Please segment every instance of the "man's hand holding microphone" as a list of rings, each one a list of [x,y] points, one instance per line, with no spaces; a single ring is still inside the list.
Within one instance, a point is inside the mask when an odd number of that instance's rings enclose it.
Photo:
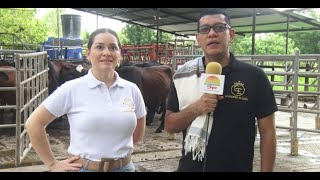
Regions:
[[[222,100],[224,96],[219,96],[223,94],[224,78],[223,76],[223,80],[219,80],[218,78],[210,76],[208,75],[221,75],[222,71],[222,68],[220,64],[216,62],[209,62],[206,67],[206,74],[207,76],[203,81],[201,89],[202,92],[205,92],[196,103],[197,105],[194,107],[198,108],[197,111],[200,114],[204,113],[208,113],[208,115],[213,112],[217,106],[218,100]],[[220,89],[220,91],[216,91]],[[222,87],[222,91],[221,93],[221,89]],[[216,86],[221,86],[219,87]]]

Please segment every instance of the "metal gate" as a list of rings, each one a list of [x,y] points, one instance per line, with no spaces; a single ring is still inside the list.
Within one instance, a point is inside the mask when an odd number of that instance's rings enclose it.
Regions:
[[[16,152],[16,165],[19,165],[31,148],[30,141],[25,129],[21,125],[25,123],[27,119],[34,110],[48,95],[48,67],[47,52],[38,52],[40,53],[21,54],[17,54],[15,57],[16,62],[17,82],[16,91],[17,95],[16,104]],[[21,77],[24,77],[22,81]],[[23,75],[21,76],[21,72]]]
[[[16,79],[16,87],[0,87],[0,91],[16,91],[16,105],[10,105],[0,106],[0,109],[16,109],[16,117],[15,124],[0,125],[0,129],[3,128],[10,128],[15,127],[16,129],[15,138],[16,136],[15,161],[16,166],[20,165],[22,161],[26,156],[32,147],[24,125],[27,119],[34,110],[48,95],[48,67],[47,52],[39,52],[35,53],[30,53],[22,54],[14,53],[13,58],[15,62],[15,69],[1,68],[0,67],[0,71],[15,71]]]

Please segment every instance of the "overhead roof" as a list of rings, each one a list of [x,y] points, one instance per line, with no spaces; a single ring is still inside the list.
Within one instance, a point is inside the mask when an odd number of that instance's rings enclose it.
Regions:
[[[128,23],[141,25],[150,28],[157,29],[157,13],[159,13],[159,29],[162,31],[178,35],[186,36],[195,35],[197,31],[197,21],[200,13],[204,8],[72,8],[77,10],[99,15],[105,17],[122,21]],[[304,16],[296,13],[292,10],[284,11],[280,11],[273,8],[224,8],[231,18],[231,26],[236,30],[237,34],[245,34],[252,33],[253,29],[253,19],[254,11],[256,12],[255,29],[255,33],[282,32],[287,32],[287,20],[289,23],[289,31],[301,31],[320,30],[320,22],[315,19]]]

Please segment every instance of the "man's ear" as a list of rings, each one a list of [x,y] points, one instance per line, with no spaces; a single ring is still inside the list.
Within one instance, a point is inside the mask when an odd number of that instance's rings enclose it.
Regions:
[[[234,40],[235,36],[235,31],[232,29],[229,30],[230,38],[230,42],[231,44]]]

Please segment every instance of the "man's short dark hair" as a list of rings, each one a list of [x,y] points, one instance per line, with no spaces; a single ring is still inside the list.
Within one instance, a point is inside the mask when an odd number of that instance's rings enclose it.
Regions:
[[[230,16],[222,9],[218,8],[208,8],[201,12],[197,23],[197,29],[199,29],[200,24],[200,20],[203,16],[210,15],[216,15],[223,14],[225,16],[225,20],[227,24],[231,26]]]

